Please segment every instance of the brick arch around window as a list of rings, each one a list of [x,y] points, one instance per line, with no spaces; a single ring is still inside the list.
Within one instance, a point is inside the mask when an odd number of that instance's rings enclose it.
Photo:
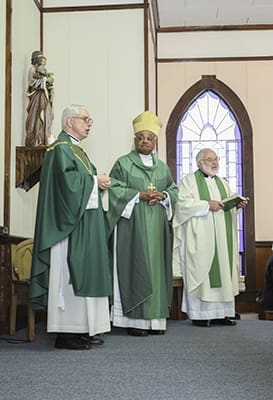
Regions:
[[[242,148],[242,161],[243,193],[251,199],[244,213],[244,244],[245,252],[243,258],[243,268],[246,279],[246,292],[243,297],[253,294],[255,296],[256,288],[256,273],[255,248],[254,202],[253,171],[253,139],[251,123],[247,111],[245,107],[237,95],[225,84],[221,81],[217,79],[215,75],[203,75],[200,80],[186,91],[181,97],[173,109],[169,118],[166,129],[167,151],[167,162],[175,179],[176,175],[176,163],[177,159],[176,150],[176,141],[178,129],[182,117],[192,103],[204,92],[208,90],[214,91],[217,94],[224,100],[236,118],[241,132]]]

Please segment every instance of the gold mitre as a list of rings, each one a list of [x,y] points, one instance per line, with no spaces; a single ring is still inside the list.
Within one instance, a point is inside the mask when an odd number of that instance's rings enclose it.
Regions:
[[[134,131],[135,134],[141,131],[149,131],[153,133],[157,136],[162,126],[162,124],[158,117],[152,112],[150,111],[145,111],[136,117],[132,122]]]

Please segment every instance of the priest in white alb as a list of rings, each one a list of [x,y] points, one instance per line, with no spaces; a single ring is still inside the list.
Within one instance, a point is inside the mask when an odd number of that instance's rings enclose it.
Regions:
[[[239,292],[239,258],[237,232],[237,210],[246,206],[250,199],[246,198],[235,207],[229,210],[224,210],[223,200],[233,194],[227,181],[217,176],[219,165],[219,158],[213,150],[205,148],[197,153],[196,160],[198,169],[193,173],[187,175],[179,184],[179,197],[176,207],[173,224],[174,230],[174,271],[181,271],[183,283],[182,311],[186,313],[194,325],[207,327],[212,324],[235,325],[235,297]]]

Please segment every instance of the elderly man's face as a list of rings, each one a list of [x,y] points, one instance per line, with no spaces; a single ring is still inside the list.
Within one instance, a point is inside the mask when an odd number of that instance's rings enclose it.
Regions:
[[[93,120],[91,119],[87,110],[81,110],[81,112],[76,116],[70,118],[71,130],[71,134],[80,140],[80,141],[84,139],[88,136],[90,129],[93,123]]]
[[[210,150],[206,150],[203,154],[203,155],[202,159],[198,161],[198,166],[202,172],[203,172],[209,176],[213,176],[217,174],[219,169],[219,159],[214,151]]]
[[[140,131],[142,132],[138,132],[135,136],[134,142],[135,144],[135,148],[137,152],[145,155],[149,155],[153,150],[155,146],[157,139],[156,135],[149,131]]]

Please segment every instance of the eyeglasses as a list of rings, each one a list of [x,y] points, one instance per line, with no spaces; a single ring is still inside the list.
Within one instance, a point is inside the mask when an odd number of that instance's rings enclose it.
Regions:
[[[218,157],[212,158],[208,157],[210,158],[202,159],[202,161],[211,162],[218,161],[221,159]]]
[[[89,117],[85,116],[87,117],[74,116],[76,117],[71,117],[75,119],[80,119],[84,121],[86,123],[94,124],[93,123],[93,119]]]

